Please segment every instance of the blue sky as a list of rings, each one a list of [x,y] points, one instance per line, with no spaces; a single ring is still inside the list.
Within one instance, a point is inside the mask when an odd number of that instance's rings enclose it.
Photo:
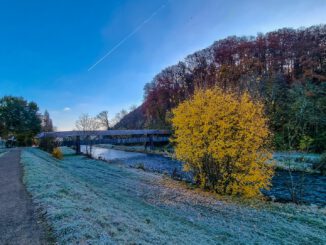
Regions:
[[[232,35],[254,35],[258,32],[265,32],[284,27],[298,27],[326,23],[326,0],[272,0],[268,1],[250,0],[239,1],[231,0],[226,1],[214,0],[102,0],[64,0],[50,1],[0,0],[0,96],[7,95],[22,96],[27,99],[37,102],[41,111],[48,110],[59,130],[73,129],[75,121],[81,113],[96,114],[102,110],[108,110],[111,117],[122,108],[126,109],[133,105],[140,105],[143,99],[143,86],[165,67],[176,63],[190,53],[208,46],[216,40]],[[123,39],[134,31],[138,26],[138,31],[132,35],[100,63],[88,71],[90,67],[98,61]]]

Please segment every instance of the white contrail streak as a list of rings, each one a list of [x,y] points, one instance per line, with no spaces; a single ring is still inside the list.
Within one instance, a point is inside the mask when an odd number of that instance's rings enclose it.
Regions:
[[[88,69],[89,72],[91,70],[106,58],[117,49],[125,42],[139,31],[143,28],[143,26],[147,24],[156,14],[164,8],[165,8],[166,4],[163,4],[158,8],[146,19],[139,25],[130,33],[120,41],[111,49],[101,58]]]

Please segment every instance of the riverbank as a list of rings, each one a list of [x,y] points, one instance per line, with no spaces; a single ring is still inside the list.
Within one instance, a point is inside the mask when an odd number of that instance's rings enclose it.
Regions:
[[[276,169],[272,181],[272,186],[270,190],[262,190],[263,194],[270,200],[278,202],[294,202],[309,205],[316,205],[324,207],[326,206],[326,177],[319,174],[308,173],[304,172],[282,170]],[[150,172],[158,173],[166,175],[176,180],[181,180],[188,183],[193,183],[193,177],[191,173],[183,171],[183,163],[172,158],[154,154],[149,154],[96,147],[93,147],[92,156],[96,159],[100,159],[108,161],[110,163],[119,164],[123,166],[139,169]],[[82,152],[84,149],[82,146]]]
[[[321,154],[306,153],[296,152],[273,152],[273,163],[276,169],[280,170],[289,171],[297,171],[304,172],[312,174],[320,174],[320,170],[314,167],[319,164]],[[135,152],[147,154],[152,154],[174,158],[174,152],[172,146],[159,147],[155,147],[153,150],[147,149],[142,145],[120,145],[104,144],[100,144],[95,146],[107,149],[112,149],[131,152]]]
[[[240,244],[278,244],[282,243],[293,244],[325,244],[326,214],[325,208],[302,206],[291,204],[280,204],[260,201],[245,203],[231,199],[225,199],[197,189],[193,189],[184,183],[175,181],[162,175],[87,158],[83,156],[65,155],[63,160],[54,159],[49,154],[38,149],[29,148],[22,153],[22,161],[25,171],[24,179],[28,189],[34,200],[44,211],[44,216],[52,228],[59,244],[83,243],[88,244],[134,243],[149,244]],[[64,149],[64,154],[69,153],[69,149]]]
[[[173,157],[174,155],[173,149],[171,146],[167,146],[155,147],[152,150],[148,147],[146,150],[144,145],[120,145],[104,144],[95,145],[95,146],[107,149],[112,149],[130,152],[134,152],[148,154],[153,154],[163,156]]]
[[[315,168],[319,163],[321,158],[320,154],[309,153],[293,152],[276,152],[274,153],[273,154],[273,159],[275,163],[276,168],[282,170],[300,171],[303,172],[319,174],[320,170]]]

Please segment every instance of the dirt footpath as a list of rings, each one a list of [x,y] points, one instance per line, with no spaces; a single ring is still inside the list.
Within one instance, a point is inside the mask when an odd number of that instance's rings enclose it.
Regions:
[[[23,175],[22,167],[20,163],[20,156],[21,152],[20,149],[13,149],[1,157],[0,158],[0,244],[17,244],[21,245],[26,244],[31,244],[35,245],[40,244],[47,244],[46,240],[45,231],[40,223],[38,223],[35,215],[35,211],[30,197],[26,190],[26,189],[22,182],[22,173]]]

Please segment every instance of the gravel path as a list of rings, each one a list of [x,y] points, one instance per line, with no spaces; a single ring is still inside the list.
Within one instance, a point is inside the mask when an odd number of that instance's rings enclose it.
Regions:
[[[0,244],[31,244],[35,245],[40,244],[46,244],[45,231],[40,223],[37,221],[31,198],[27,192],[25,187],[22,182],[22,177],[23,171],[20,162],[20,157],[21,151],[18,149],[13,149],[1,157],[0,158]]]

